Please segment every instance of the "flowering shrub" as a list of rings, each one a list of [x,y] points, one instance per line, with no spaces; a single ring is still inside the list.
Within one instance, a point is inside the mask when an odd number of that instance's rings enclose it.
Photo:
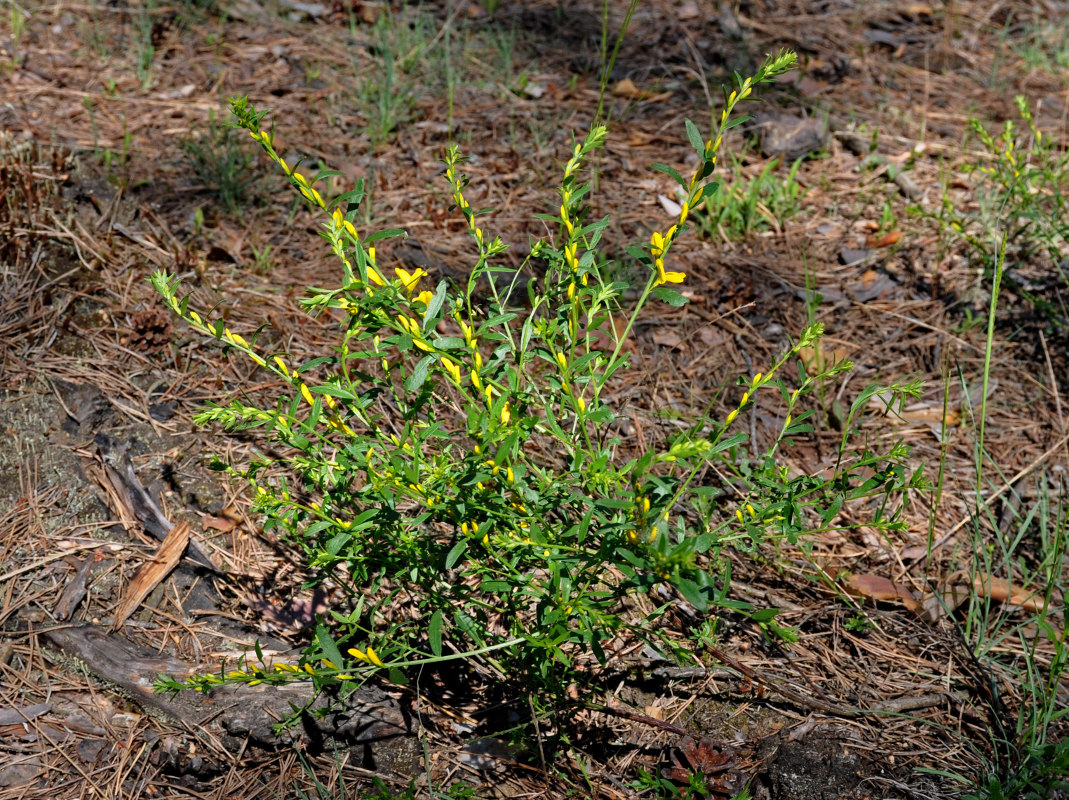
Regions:
[[[197,330],[270,371],[291,388],[270,407],[237,402],[199,412],[196,421],[233,430],[262,427],[281,455],[220,467],[250,485],[266,528],[279,531],[300,548],[315,573],[349,593],[352,602],[329,612],[298,665],[244,662],[238,670],[160,685],[203,688],[225,681],[282,682],[310,674],[319,685],[355,683],[378,669],[403,682],[405,666],[454,658],[476,658],[498,674],[557,691],[583,666],[609,660],[623,644],[638,640],[682,654],[683,642],[656,625],[667,604],[633,601],[639,596],[677,597],[699,610],[727,606],[773,629],[771,612],[728,600],[724,545],[754,547],[770,535],[797,539],[814,520],[807,507],[822,507],[825,527],[846,498],[906,483],[901,473],[866,485],[789,478],[773,459],[779,441],[811,430],[795,408],[817,379],[802,372],[791,388],[784,367],[800,348],[812,346],[821,329],[814,326],[767,371],[741,380],[742,398],[722,422],[701,417],[663,446],[625,459],[614,426],[613,379],[629,366],[622,347],[650,296],[675,305],[686,301],[670,287],[687,277],[668,267],[672,246],[685,231],[688,216],[718,185],[710,181],[734,110],[757,86],[792,67],[793,52],[768,58],[759,71],[728,94],[719,124],[707,140],[689,120],[686,132],[699,157],[693,174],[685,178],[669,165],[654,165],[677,181],[684,195],[678,220],[628,252],[647,272],[636,303],[625,314],[621,302],[627,283],[606,281],[608,260],[600,248],[609,219],[590,219],[583,165],[606,138],[606,128],[597,126],[573,148],[564,167],[559,210],[546,217],[557,233],[535,243],[528,261],[538,276],[524,282],[518,271],[503,285],[497,258],[506,248],[487,213],[470,206],[457,148],[448,150],[445,173],[454,207],[464,217],[476,257],[466,286],[429,285],[426,273],[389,265],[376,254],[375,243],[399,230],[362,235],[354,225],[362,188],[328,201],[316,187],[330,172],[309,179],[277,153],[263,116],[242,97],[232,101],[232,113],[312,208],[323,211],[323,236],[344,270],[342,286],[311,290],[302,305],[314,314],[330,313],[341,319],[340,342],[334,352],[298,365],[190,309],[177,278],[160,272],[151,279],[169,306]],[[778,386],[787,407],[781,433],[764,464],[738,469],[736,448],[747,436],[729,430],[761,389]],[[721,462],[744,488],[730,502],[700,480],[711,462]],[[476,302],[479,281],[488,286],[489,303]],[[610,320],[614,312],[628,321],[620,328]]]

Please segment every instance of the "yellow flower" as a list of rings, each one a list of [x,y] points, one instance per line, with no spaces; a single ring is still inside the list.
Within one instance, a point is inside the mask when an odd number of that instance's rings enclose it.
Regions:
[[[667,283],[681,283],[686,279],[686,274],[681,272],[666,272],[663,259],[658,258],[655,262],[657,273],[657,278],[655,285],[661,285]]]
[[[581,397],[576,397],[576,404],[578,411],[580,415],[585,414],[586,406],[585,400]]]
[[[556,359],[562,371],[567,371],[567,363],[565,355],[561,352],[556,353]]]
[[[459,366],[447,357],[443,356],[441,359],[443,366],[454,382],[459,385],[461,381],[461,374]]]
[[[406,291],[410,294],[414,291],[420,279],[427,274],[423,269],[417,269],[411,273],[402,268],[395,268],[395,274],[400,280]]]
[[[663,254],[665,245],[665,240],[663,236],[659,231],[655,231],[651,237],[650,244],[651,254],[656,258]]]
[[[374,665],[380,667],[385,667],[385,664],[381,660],[373,648],[369,646],[366,652],[368,661]]]
[[[356,648],[350,648],[348,651],[349,654],[355,658],[361,661],[368,662],[368,656],[362,651]]]
[[[386,282],[374,267],[369,263],[367,266],[368,279],[380,287],[385,287]]]
[[[416,296],[415,300],[424,304],[428,308],[434,296],[432,292],[428,291],[422,291]]]
[[[279,356],[275,356],[273,360],[275,362],[283,376],[290,377],[290,374],[285,363]]]
[[[510,404],[506,401],[502,408],[500,418],[502,424],[507,426],[510,421],[511,417]]]
[[[302,395],[309,405],[313,405],[315,401],[306,384],[302,382],[300,386],[300,390]]]

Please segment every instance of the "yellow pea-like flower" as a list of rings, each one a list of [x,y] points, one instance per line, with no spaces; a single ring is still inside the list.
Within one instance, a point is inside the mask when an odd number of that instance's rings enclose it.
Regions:
[[[652,235],[650,240],[651,248],[651,253],[654,257],[658,257],[664,252],[665,241],[663,236],[659,231],[655,231]]]

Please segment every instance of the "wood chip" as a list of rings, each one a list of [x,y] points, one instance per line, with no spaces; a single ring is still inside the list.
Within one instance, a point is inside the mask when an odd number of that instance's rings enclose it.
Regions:
[[[189,543],[189,523],[181,522],[174,526],[158,549],[153,559],[142,566],[129,585],[116,611],[113,629],[119,629],[125,621],[140,605],[152,590],[170,573],[179,562]]]

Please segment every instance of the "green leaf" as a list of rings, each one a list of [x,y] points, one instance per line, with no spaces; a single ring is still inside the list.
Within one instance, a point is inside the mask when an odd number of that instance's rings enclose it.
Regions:
[[[350,534],[343,532],[337,534],[327,541],[325,548],[328,553],[332,556],[337,556],[341,549],[353,538]]]
[[[703,611],[707,609],[707,598],[699,586],[695,582],[685,578],[677,578],[673,583],[685,599],[698,610]]]
[[[447,296],[448,288],[447,281],[442,280],[438,285],[434,296],[428,306],[423,318],[423,328],[427,328],[429,321],[435,318],[441,309]]]
[[[407,232],[403,229],[385,229],[371,234],[364,239],[364,243],[371,243],[383,239],[400,236],[407,239]]]
[[[773,608],[755,610],[750,616],[751,620],[758,623],[767,623],[774,619],[779,614],[779,609]]]
[[[440,657],[442,653],[442,632],[443,616],[441,610],[437,610],[432,616],[428,624],[428,632],[429,642],[432,653],[436,656]]]
[[[715,454],[739,445],[748,438],[748,434],[744,432],[739,432],[716,443],[709,453],[709,455]]]
[[[340,171],[334,170],[323,170],[317,173],[310,183],[313,185],[326,178],[338,175],[344,175]]]
[[[310,388],[311,393],[327,395],[338,398],[348,400],[355,400],[356,396],[348,390],[332,384],[324,384]]]
[[[655,163],[650,166],[651,169],[668,175],[674,179],[680,186],[687,188],[688,185],[684,178],[675,169],[668,165],[659,163]]]
[[[348,202],[350,211],[361,203],[365,193],[363,179],[361,178],[356,181],[355,187],[351,190],[340,195],[334,202],[337,204],[343,202]]]
[[[418,362],[414,368],[412,373],[407,379],[404,384],[405,389],[411,392],[415,392],[419,390],[426,380],[430,366],[436,359],[432,356],[426,356]]]
[[[700,154],[704,154],[705,143],[702,136],[697,127],[689,118],[685,118],[685,124],[687,136],[693,148]]]
[[[666,303],[674,307],[681,307],[687,304],[688,300],[682,295],[676,291],[660,285],[653,290],[653,294]]]
[[[732,120],[726,125],[724,129],[725,131],[735,127],[751,120],[754,117],[751,115],[746,115],[739,117]]]
[[[299,373],[305,372],[325,363],[332,363],[335,359],[330,356],[322,356],[311,359],[299,366],[296,371]]]
[[[517,318],[517,314],[510,312],[503,313],[498,314],[487,319],[480,328],[480,332],[485,328],[499,327]]]
[[[332,662],[336,667],[341,668],[345,662],[339,649],[325,626],[321,624],[316,627],[316,638],[323,656]]]
[[[467,540],[462,540],[457,542],[447,555],[444,566],[446,570],[450,570],[454,567],[466,550],[468,546]]]

